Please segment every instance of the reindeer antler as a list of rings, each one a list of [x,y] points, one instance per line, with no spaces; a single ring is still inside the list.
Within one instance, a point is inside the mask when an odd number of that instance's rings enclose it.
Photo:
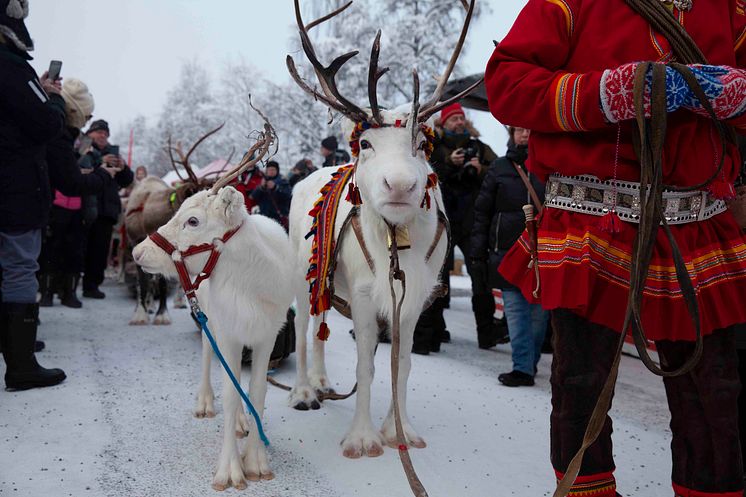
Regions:
[[[184,154],[180,142],[177,142],[176,147],[172,147],[172,140],[170,134],[168,140],[168,153],[173,167],[182,181],[186,181],[181,175],[178,170],[177,163],[183,166],[189,180],[195,185],[199,185],[200,181],[189,162],[189,160],[192,154],[202,142],[222,129],[225,125],[225,122],[223,124],[201,136],[192,146],[186,154]],[[174,150],[179,156],[179,160],[175,160],[173,156]]]
[[[359,53],[355,51],[338,56],[326,67],[319,61],[308,33],[310,29],[334,17],[350,7],[351,1],[330,13],[308,24],[304,24],[300,10],[299,0],[294,0],[296,19],[304,53],[313,67],[320,85],[321,93],[300,77],[292,56],[288,55],[286,60],[289,72],[297,84],[306,92],[325,104],[331,109],[339,112],[356,122],[367,121],[369,117],[367,112],[341,95],[336,84],[336,75],[343,65]],[[468,12],[457,44],[447,66],[439,79],[433,95],[420,108],[417,95],[415,108],[419,110],[419,115],[413,117],[419,122],[423,122],[438,111],[472,92],[482,83],[482,78],[465,90],[441,103],[441,97],[463,47],[475,6],[476,0],[458,0]],[[379,30],[375,38],[371,52],[368,80],[368,92],[372,117],[378,125],[384,125],[378,102],[377,89],[378,80],[390,69],[386,68],[379,69],[378,65],[380,50],[381,31]],[[415,72],[415,84],[419,87],[419,81]]]
[[[383,119],[380,113],[377,94],[377,84],[381,77],[389,71],[388,67],[381,69],[378,68],[378,63],[380,51],[380,46],[381,30],[379,29],[374,41],[371,52],[369,69],[368,90],[372,116],[379,125],[383,125]]]
[[[301,39],[301,45],[306,56],[314,69],[323,94],[310,87],[299,75],[292,56],[288,55],[286,60],[289,72],[298,85],[305,91],[324,103],[330,108],[339,112],[356,122],[368,120],[368,113],[346,98],[339,92],[336,82],[336,75],[343,65],[360,52],[356,51],[350,52],[336,57],[326,68],[319,60],[309,36],[308,30],[334,17],[348,8],[353,2],[351,1],[332,12],[306,25],[304,23],[301,14],[299,0],[294,0],[296,19]]]
[[[260,132],[257,140],[246,153],[239,164],[229,173],[216,181],[209,192],[214,195],[223,187],[231,183],[237,177],[250,167],[252,167],[262,160],[276,140],[276,133],[269,120],[260,110],[254,107],[249,96],[249,104],[260,116],[264,121],[264,131]],[[252,158],[256,153],[256,157]]]
[[[418,118],[418,122],[424,122],[431,116],[445,107],[459,100],[474,91],[482,82],[484,78],[480,78],[477,82],[458,94],[442,102],[439,101],[443,94],[446,85],[455,66],[457,60],[463,47],[474,10],[476,0],[470,0],[467,10],[467,14],[462,29],[459,39],[446,68],[440,78],[432,96],[421,106]],[[466,0],[459,0],[466,7]]]

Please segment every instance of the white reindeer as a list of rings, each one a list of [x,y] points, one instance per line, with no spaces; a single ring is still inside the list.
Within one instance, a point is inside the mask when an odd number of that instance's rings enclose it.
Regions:
[[[398,447],[393,401],[380,431],[374,428],[370,412],[370,388],[374,373],[374,354],[377,342],[377,316],[382,316],[391,322],[392,304],[389,270],[390,254],[386,239],[391,228],[408,233],[411,248],[399,252],[400,267],[406,274],[406,292],[401,312],[398,393],[404,435],[409,446],[423,448],[427,444],[409,423],[406,406],[406,388],[411,366],[411,352],[414,328],[420,314],[439,281],[439,275],[447,252],[448,240],[442,234],[445,223],[439,223],[438,207],[443,205],[438,187],[431,189],[432,208],[428,208],[424,199],[431,169],[426,159],[429,144],[425,132],[429,117],[464,94],[444,102],[439,101],[463,42],[474,5],[472,0],[459,44],[431,99],[419,109],[419,81],[414,71],[415,98],[413,105],[388,111],[379,109],[376,96],[376,83],[386,70],[379,70],[377,66],[380,43],[380,31],[372,49],[369,86],[370,108],[364,110],[343,97],[336,88],[335,76],[342,64],[355,53],[343,55],[326,67],[317,59],[307,31],[320,21],[304,25],[301,18],[299,2],[295,0],[296,16],[304,50],[319,79],[321,91],[315,90],[300,77],[290,56],[287,62],[291,75],[302,88],[332,109],[345,115],[345,133],[360,145],[354,178],[363,201],[358,211],[364,245],[375,270],[371,269],[360,243],[352,233],[340,235],[343,224],[353,206],[343,200],[339,204],[335,226],[335,239],[341,244],[334,275],[335,295],[349,302],[355,331],[357,351],[357,389],[356,409],[352,424],[342,442],[343,455],[350,458],[381,456],[384,444]],[[337,168],[325,168],[314,173],[295,187],[290,213],[290,237],[296,264],[296,298],[301,310],[308,302],[308,284],[305,280],[312,240],[304,238],[311,228],[312,220],[308,215],[324,186]],[[291,405],[302,410],[319,408],[317,392],[327,392],[331,389],[324,362],[324,343],[315,335],[322,319],[314,316],[313,360],[309,371],[307,366],[305,333],[308,327],[309,313],[298,312],[296,319],[297,341],[297,380],[290,397]],[[366,130],[352,136],[351,131],[358,123],[366,123]],[[396,299],[401,298],[401,287],[395,283]]]
[[[208,279],[204,280],[195,293],[209,320],[208,324],[229,366],[240,381],[242,347],[252,348],[253,356],[249,394],[259,416],[263,414],[267,385],[266,376],[269,359],[278,332],[285,320],[287,309],[292,302],[293,290],[291,284],[292,270],[289,263],[291,253],[286,233],[278,223],[266,217],[247,213],[242,194],[231,187],[222,187],[251,163],[256,163],[264,152],[256,160],[243,162],[234,173],[219,181],[211,191],[202,191],[187,199],[171,220],[156,232],[175,249],[171,257],[163,248],[163,243],[149,238],[137,245],[133,251],[134,260],[147,272],[178,276],[175,261],[183,260],[192,281],[203,273],[209,252],[181,258],[188,248],[205,244],[214,246],[220,255],[218,262]],[[244,414],[239,396],[226,373],[223,377],[223,444],[213,482],[214,489],[223,490],[230,486],[241,489],[246,487],[245,478],[254,481],[273,478],[266,452],[253,419],[249,422]],[[212,390],[209,383],[209,362],[211,351],[207,340],[203,338],[203,372],[198,405],[204,415],[214,413]],[[247,446],[242,458],[239,453],[236,437],[236,426],[249,430]]]

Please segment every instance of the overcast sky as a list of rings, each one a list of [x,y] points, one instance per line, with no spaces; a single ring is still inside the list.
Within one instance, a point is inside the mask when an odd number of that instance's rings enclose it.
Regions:
[[[285,81],[288,77],[284,59],[288,51],[288,41],[294,21],[292,0],[259,1],[254,0],[31,0],[28,27],[36,46],[32,65],[42,74],[52,59],[63,60],[62,77],[77,77],[88,84],[96,100],[95,118],[105,118],[114,128],[139,114],[153,119],[160,110],[167,92],[177,81],[183,62],[196,59],[217,76],[225,62],[243,58],[262,70],[264,75],[275,81]],[[466,73],[483,71],[493,47],[492,40],[502,38],[527,0],[489,0],[492,12],[481,17],[470,29],[468,51],[461,56],[460,64]],[[503,151],[506,135],[487,113],[471,112],[485,140]]]

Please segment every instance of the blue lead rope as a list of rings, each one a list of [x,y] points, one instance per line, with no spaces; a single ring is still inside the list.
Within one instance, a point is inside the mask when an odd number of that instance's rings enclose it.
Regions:
[[[244,401],[250,413],[255,420],[260,438],[265,445],[269,447],[269,441],[264,432],[261,420],[250,400],[248,396],[243,390],[224,358],[218,347],[218,346],[207,325],[208,318],[201,310],[197,310],[195,313],[197,319],[202,329],[210,342],[213,349],[236,389]]]

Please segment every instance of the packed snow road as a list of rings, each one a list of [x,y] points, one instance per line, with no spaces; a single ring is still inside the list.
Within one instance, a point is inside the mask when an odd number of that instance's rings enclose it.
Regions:
[[[0,391],[0,496],[29,497],[165,497],[221,495],[210,487],[220,447],[222,413],[218,396],[216,419],[197,419],[192,416],[199,377],[201,339],[186,310],[172,310],[173,326],[129,327],[127,323],[134,307],[123,287],[108,285],[106,301],[85,301],[82,311],[57,306],[42,310],[40,333],[48,348],[37,356],[44,365],[64,368],[69,378],[58,387],[22,392]],[[542,357],[536,386],[513,389],[499,385],[496,375],[511,369],[510,352],[506,344],[489,351],[478,350],[469,297],[453,298],[446,318],[454,340],[435,355],[413,357],[408,408],[414,425],[428,443],[427,449],[412,451],[413,462],[431,497],[533,497],[550,495],[555,483],[549,461],[549,356]],[[353,417],[354,399],[325,403],[319,411],[299,412],[287,406],[287,393],[269,386],[265,426],[271,442],[269,453],[275,480],[251,484],[241,495],[264,497],[407,497],[411,494],[395,450],[387,449],[381,458],[353,460],[343,458],[339,444]],[[652,497],[671,496],[667,412],[662,382],[647,372],[639,361],[625,356],[614,401],[615,445],[619,491],[624,495]],[[354,385],[355,358],[354,343],[348,333],[351,323],[337,314],[330,318],[332,334],[328,348],[328,373],[340,393]],[[372,393],[374,422],[381,423],[389,406],[389,345],[380,346],[376,360],[377,374]],[[292,355],[274,375],[279,381],[292,384],[294,359]],[[220,365],[213,360],[213,385],[219,397]]]

